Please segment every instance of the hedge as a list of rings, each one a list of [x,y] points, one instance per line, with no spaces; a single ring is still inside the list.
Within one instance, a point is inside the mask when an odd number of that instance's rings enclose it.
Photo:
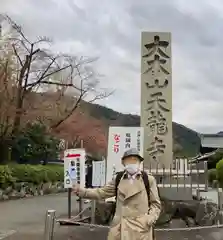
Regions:
[[[38,165],[18,164],[12,164],[8,165],[0,165],[0,188],[4,189],[5,188],[14,185],[15,183],[24,182],[32,183],[36,185],[38,185],[42,183],[50,182],[54,183],[55,182],[63,181],[64,175],[64,170],[63,166],[57,165]]]
[[[216,165],[217,176],[218,182],[219,182],[221,187],[223,187],[223,159],[219,161]]]
[[[213,184],[216,179],[217,181],[217,170],[215,169],[209,169],[208,172],[208,181],[211,186]]]

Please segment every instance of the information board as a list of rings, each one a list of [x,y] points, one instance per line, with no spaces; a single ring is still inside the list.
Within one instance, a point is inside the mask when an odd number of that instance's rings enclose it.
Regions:
[[[123,169],[121,159],[123,155],[123,154],[126,150],[132,148],[136,148],[140,153],[142,157],[143,155],[143,128],[141,127],[109,127],[108,151],[107,158],[106,180],[106,184],[114,178],[116,172],[124,170]]]
[[[93,161],[92,166],[93,166],[92,173],[92,186],[95,187],[100,187],[105,185],[105,174],[106,176],[105,171],[106,171],[105,166],[105,162],[104,160],[102,161]]]
[[[78,183],[76,184],[80,184],[81,187],[85,187],[85,162],[86,156],[85,149],[68,149],[64,151],[64,188],[72,188],[72,185]]]

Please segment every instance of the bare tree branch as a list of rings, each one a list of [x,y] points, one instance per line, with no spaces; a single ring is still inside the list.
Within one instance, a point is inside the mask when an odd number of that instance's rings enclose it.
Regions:
[[[15,46],[15,44],[12,44],[12,47],[17,58],[21,66],[23,67],[23,64],[21,59],[19,55]]]
[[[36,40],[32,41],[25,35],[21,27],[14,22],[7,15],[5,18],[16,33],[16,37],[12,34],[8,39],[8,49],[13,55],[15,59],[13,63],[13,73],[17,75],[13,86],[15,90],[13,98],[14,110],[13,125],[11,135],[15,137],[22,123],[34,118],[45,123],[53,129],[55,129],[71,117],[74,112],[79,106],[82,101],[90,97],[89,102],[93,102],[104,98],[110,96],[112,92],[108,93],[100,88],[100,81],[97,75],[91,66],[97,58],[80,57],[64,54],[55,54],[50,50],[50,46],[46,49],[46,42],[48,45],[51,41],[46,37],[38,37]]]

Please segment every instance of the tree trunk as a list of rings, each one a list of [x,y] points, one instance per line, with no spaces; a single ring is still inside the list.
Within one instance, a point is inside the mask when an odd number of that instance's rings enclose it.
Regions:
[[[10,161],[11,157],[11,150],[9,142],[6,140],[0,140],[0,164],[6,163]]]
[[[11,139],[11,157],[9,157],[13,160],[17,160],[17,156],[15,155],[17,155],[16,151],[14,147],[15,139],[17,138],[19,131],[21,122],[22,112],[23,104],[23,100],[20,95],[17,101],[16,112],[13,124]],[[19,93],[18,94],[19,96]]]

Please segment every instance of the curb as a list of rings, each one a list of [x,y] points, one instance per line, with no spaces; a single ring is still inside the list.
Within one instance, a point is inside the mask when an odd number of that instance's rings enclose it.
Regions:
[[[14,230],[8,230],[4,231],[0,230],[0,240],[4,239],[16,233],[16,231]]]

